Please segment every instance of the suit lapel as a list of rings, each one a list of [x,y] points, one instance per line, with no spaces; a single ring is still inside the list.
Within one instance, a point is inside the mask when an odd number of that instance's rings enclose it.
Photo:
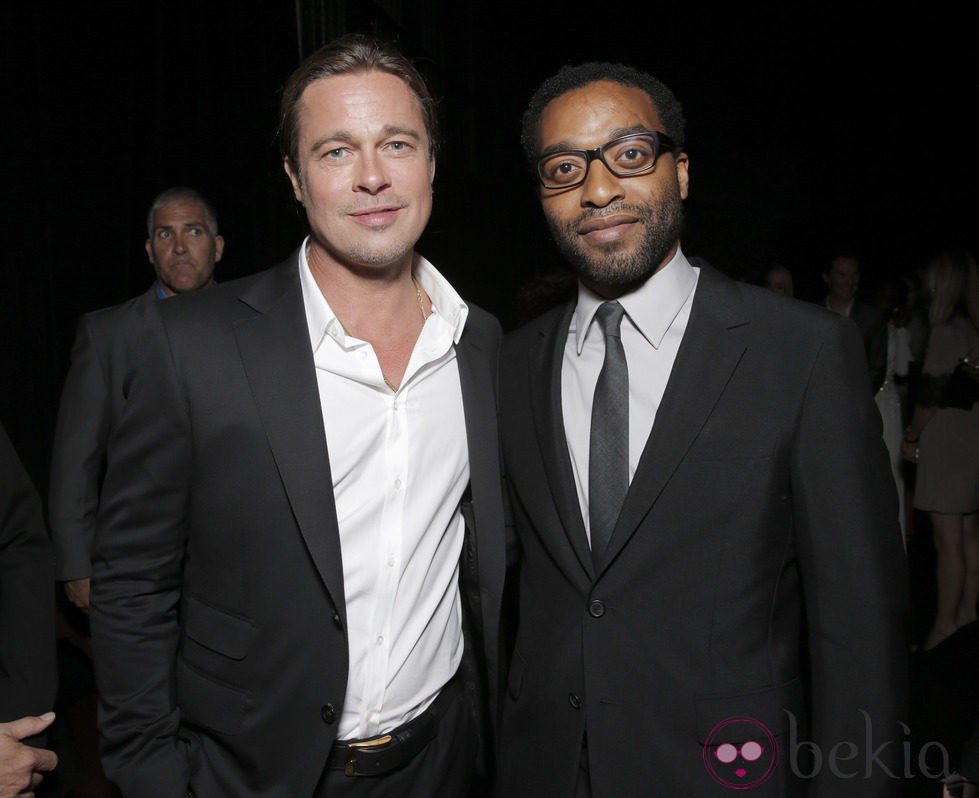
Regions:
[[[486,530],[503,530],[501,474],[495,380],[496,362],[491,357],[497,350],[495,343],[486,340],[486,329],[477,325],[471,313],[456,349],[456,354],[463,401],[469,457],[471,489],[474,509],[477,514],[477,554],[481,570],[486,566],[498,567],[500,585],[504,563],[504,540],[485,534]],[[496,578],[489,578],[487,584],[497,584]],[[492,511],[495,517],[486,517]]]
[[[736,331],[748,322],[740,306],[740,297],[733,283],[706,266],[702,266],[689,321],[648,440],[608,546],[605,561],[606,569],[630,539],[652,507],[709,417],[745,350],[743,339]]]
[[[464,409],[469,459],[478,582],[480,625],[489,683],[495,685],[499,678],[499,653],[498,649],[501,594],[505,576],[506,556],[505,520],[503,513],[502,478],[496,397],[496,377],[499,336],[498,328],[488,329],[472,309],[459,342],[455,347]],[[496,691],[490,690],[490,701],[496,700]]]
[[[551,315],[547,319],[556,319],[556,324],[541,328],[539,344],[528,356],[528,385],[539,386],[543,378],[544,390],[531,390],[531,406],[547,479],[564,532],[577,560],[578,566],[571,569],[579,574],[581,568],[590,578],[593,574],[592,558],[583,522],[564,428],[561,387],[561,375],[564,349],[574,304],[572,302],[563,313]],[[554,550],[563,551],[563,545]]]
[[[312,558],[345,624],[345,606],[340,541],[324,425],[296,261],[295,256],[256,281],[239,298],[258,313],[235,324],[235,333],[242,360],[271,450],[301,533]]]

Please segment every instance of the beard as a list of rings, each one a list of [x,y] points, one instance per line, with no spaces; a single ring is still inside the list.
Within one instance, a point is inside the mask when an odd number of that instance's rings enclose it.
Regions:
[[[571,222],[563,223],[546,214],[549,229],[559,250],[570,263],[583,282],[612,287],[627,287],[642,283],[658,269],[679,239],[683,224],[683,208],[678,185],[674,182],[658,203],[620,204],[584,213]],[[639,241],[635,244],[616,242],[597,249],[585,247],[577,231],[587,220],[624,212],[634,215],[642,227]]]

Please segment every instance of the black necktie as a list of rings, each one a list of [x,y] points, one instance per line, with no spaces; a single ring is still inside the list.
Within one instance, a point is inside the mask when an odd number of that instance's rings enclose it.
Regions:
[[[629,483],[629,402],[628,369],[620,335],[620,327],[625,309],[617,302],[606,302],[599,306],[595,317],[605,335],[605,358],[595,389],[592,410],[589,464],[589,488],[588,499],[592,555],[596,570],[600,568],[605,550],[625,498]]]

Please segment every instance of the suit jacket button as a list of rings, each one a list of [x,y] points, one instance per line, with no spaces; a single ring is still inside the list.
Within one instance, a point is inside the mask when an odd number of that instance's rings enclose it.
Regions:
[[[331,704],[326,704],[321,709],[321,717],[324,723],[329,724],[333,724],[336,719],[336,714],[334,706]]]
[[[338,612],[335,610],[332,616],[333,621],[338,628],[342,629],[342,624],[340,616]]]
[[[590,602],[589,607],[589,614],[594,618],[601,618],[605,613],[605,606],[603,602],[597,599]]]
[[[570,706],[576,710],[580,709],[581,705],[581,700],[574,692],[570,692],[568,696]]]

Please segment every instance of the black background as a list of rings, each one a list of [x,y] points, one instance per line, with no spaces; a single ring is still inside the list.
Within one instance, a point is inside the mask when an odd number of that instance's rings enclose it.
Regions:
[[[0,320],[0,416],[42,493],[60,390],[78,315],[141,293],[153,278],[143,250],[146,209],[159,189],[186,182],[216,203],[227,246],[217,277],[227,279],[257,271],[289,255],[306,231],[280,167],[274,136],[279,88],[304,51],[346,30],[394,37],[429,77],[439,98],[446,142],[437,167],[435,214],[419,247],[465,295],[513,324],[515,291],[528,279],[557,265],[518,147],[519,115],[536,85],[566,62],[621,60],[651,72],[672,87],[686,109],[692,180],[683,248],[736,277],[750,279],[774,260],[789,264],[804,298],[819,297],[818,270],[829,248],[843,242],[861,252],[865,284],[920,267],[934,250],[951,242],[976,249],[976,125],[979,78],[971,3],[923,3],[904,10],[889,4],[616,3],[400,2],[175,2],[27,5],[2,12],[3,184],[0,230],[2,273]]]

